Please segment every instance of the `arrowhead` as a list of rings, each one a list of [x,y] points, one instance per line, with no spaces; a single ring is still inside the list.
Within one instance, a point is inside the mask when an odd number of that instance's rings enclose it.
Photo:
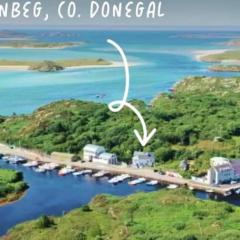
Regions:
[[[134,130],[134,132],[140,143],[143,147],[149,142],[156,132],[158,130],[154,129],[153,129],[149,135],[141,137],[141,136],[137,130]]]

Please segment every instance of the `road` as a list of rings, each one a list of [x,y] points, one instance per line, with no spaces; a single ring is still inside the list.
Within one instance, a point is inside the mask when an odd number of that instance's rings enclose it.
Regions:
[[[67,165],[81,169],[104,170],[109,172],[113,174],[128,174],[134,177],[143,177],[150,180],[156,180],[163,183],[171,184],[175,184],[183,186],[187,186],[197,190],[201,190],[209,192],[210,191],[220,194],[224,195],[231,190],[235,190],[240,188],[240,183],[231,185],[212,186],[205,184],[196,182],[188,179],[176,177],[172,177],[165,175],[161,175],[155,172],[151,169],[139,169],[128,167],[101,164],[89,162],[82,163],[80,162],[72,162],[68,160],[60,160],[55,157],[42,153],[38,151],[29,150],[22,148],[15,148],[13,149],[6,145],[0,143],[0,153],[13,155],[17,155],[33,161],[35,160],[43,162],[53,162],[58,164]]]

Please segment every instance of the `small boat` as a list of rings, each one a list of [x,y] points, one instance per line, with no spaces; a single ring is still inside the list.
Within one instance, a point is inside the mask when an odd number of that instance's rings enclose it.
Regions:
[[[45,173],[47,170],[41,166],[39,166],[39,167],[34,169],[35,172],[40,173]]]
[[[98,178],[100,178],[105,176],[109,173],[105,171],[100,171],[98,172],[94,174],[93,173],[93,177]]]
[[[132,177],[128,174],[123,174],[121,175],[120,176],[122,180],[123,181],[128,179]]]
[[[148,182],[145,184],[149,186],[154,186],[158,185],[158,181],[157,180],[153,180]]]
[[[178,185],[175,184],[171,184],[167,186],[167,189],[174,189],[178,188]]]
[[[77,171],[72,173],[74,177],[75,176],[79,176],[83,175],[83,171]]]
[[[211,189],[207,189],[206,192],[208,193],[212,193],[215,192]]]
[[[47,171],[51,171],[59,167],[59,164],[53,163],[46,163],[41,166],[41,167],[45,169]]]
[[[230,191],[228,191],[223,194],[225,197],[232,195],[232,192]]]
[[[36,161],[31,161],[33,162],[28,162],[22,165],[25,167],[35,167],[39,166],[39,163]]]
[[[26,162],[27,161],[23,158],[18,156],[12,156],[8,158],[10,164],[17,164]]]
[[[9,160],[11,156],[7,155],[4,155],[1,159],[5,161],[9,161]]]
[[[58,175],[63,176],[64,176],[71,173],[75,172],[75,168],[74,170],[71,166],[66,166],[68,167],[65,167],[60,170],[59,169]]]
[[[240,193],[240,189],[237,189],[236,188],[235,193],[239,195]]]
[[[85,169],[87,170],[83,170],[83,175],[92,174],[93,170],[89,169]]]
[[[140,178],[136,179],[127,183],[130,185],[135,185],[140,184],[145,182],[147,180],[144,178]]]

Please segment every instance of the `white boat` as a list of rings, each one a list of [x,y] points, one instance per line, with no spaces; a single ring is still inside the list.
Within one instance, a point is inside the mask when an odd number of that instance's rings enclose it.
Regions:
[[[9,161],[9,158],[12,157],[8,155],[4,155],[1,159],[5,161]]]
[[[167,189],[174,189],[178,188],[178,185],[175,184],[171,184],[167,186]]]
[[[39,167],[34,169],[35,172],[40,173],[45,173],[47,170],[41,166],[39,166]]]
[[[28,167],[36,167],[40,164],[36,161],[30,161],[32,162],[28,162],[24,164],[23,165],[23,166]]]
[[[41,167],[45,169],[47,171],[51,171],[59,167],[59,165],[55,163],[46,163],[41,166]]]
[[[105,171],[100,171],[98,172],[94,174],[93,173],[93,177],[99,178],[103,177],[109,173]]]
[[[27,161],[23,158],[15,155],[16,156],[9,156],[3,157],[3,160],[9,161],[10,164],[17,164],[22,163]]]
[[[90,174],[92,174],[93,170],[89,169],[85,169],[87,170],[83,170],[83,175]]]
[[[240,193],[240,189],[237,189],[236,188],[235,193],[239,195]]]
[[[145,182],[147,180],[144,178],[140,178],[136,179],[127,183],[130,185],[135,185],[140,184]]]
[[[75,176],[80,176],[84,174],[83,171],[78,171],[71,173]]]
[[[206,192],[208,193],[212,193],[215,192],[211,189],[207,189]]]
[[[146,185],[151,186],[153,186],[158,185],[158,181],[157,180],[154,180],[147,182]]]
[[[71,173],[75,172],[75,168],[74,170],[71,166],[66,166],[68,167],[65,167],[60,170],[59,169],[58,175],[63,176],[64,176]]]
[[[120,176],[122,180],[123,181],[128,179],[132,177],[128,174],[123,174],[121,175]]]
[[[223,194],[225,197],[232,195],[232,192],[230,191],[226,192]]]

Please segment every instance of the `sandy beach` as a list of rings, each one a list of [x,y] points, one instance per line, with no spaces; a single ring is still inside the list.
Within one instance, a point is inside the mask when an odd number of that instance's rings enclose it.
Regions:
[[[64,71],[76,69],[85,69],[108,68],[119,68],[123,67],[123,63],[121,62],[112,61],[111,64],[103,65],[90,65],[78,66],[66,67],[64,70]],[[5,66],[0,66],[0,71],[30,71],[32,70],[29,70],[29,66],[19,66],[7,65]],[[130,64],[129,62],[129,67],[131,67],[136,66],[141,64],[139,63],[131,62]]]
[[[206,57],[206,56],[214,54],[219,54],[224,53],[229,50],[227,49],[216,49],[214,50],[204,50],[194,51],[193,53],[195,57],[196,60],[198,61],[202,61],[202,58]]]

